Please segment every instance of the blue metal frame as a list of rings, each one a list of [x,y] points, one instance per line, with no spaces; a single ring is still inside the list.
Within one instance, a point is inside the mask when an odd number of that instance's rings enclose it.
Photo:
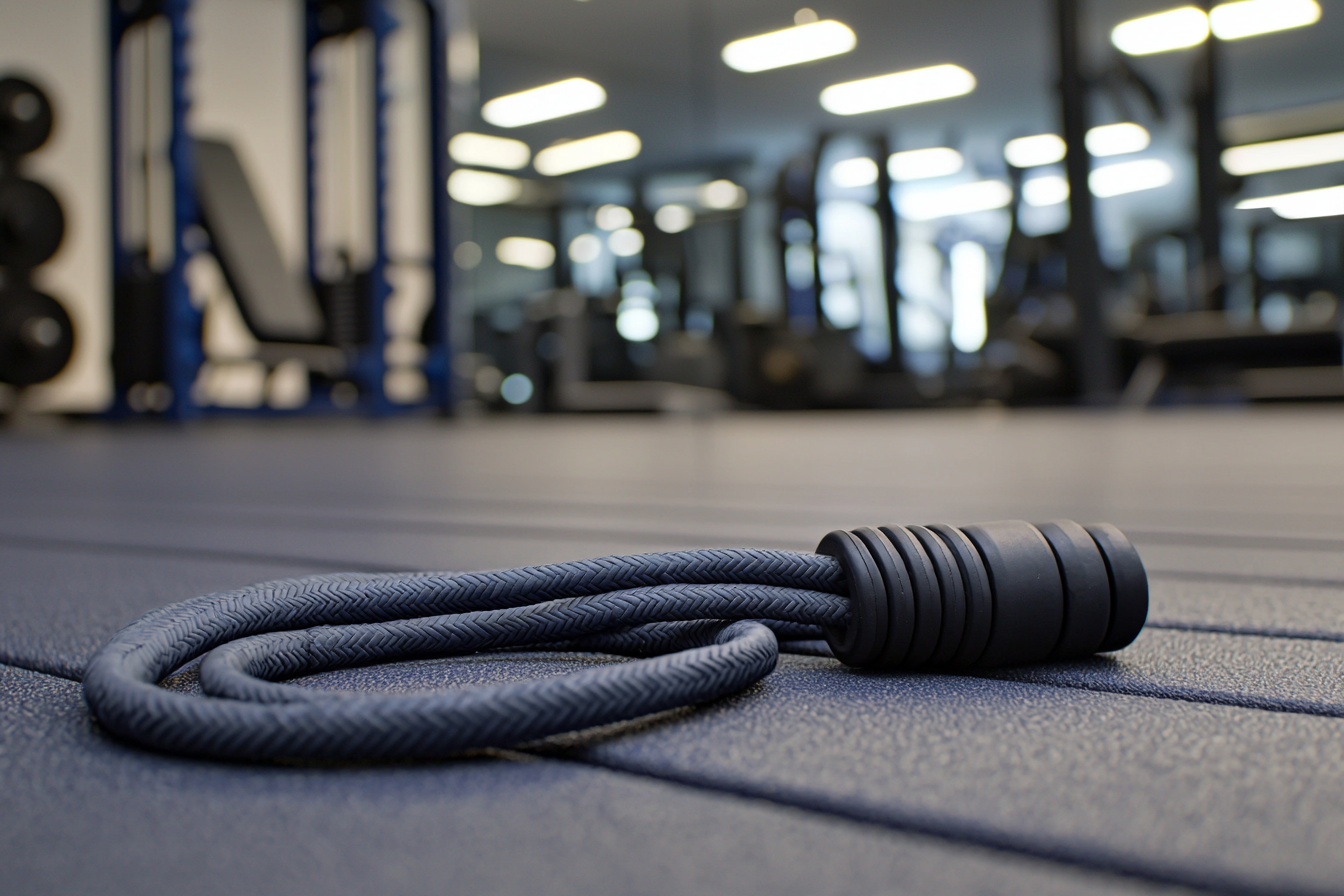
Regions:
[[[112,195],[111,226],[112,267],[116,278],[130,273],[136,255],[120,243],[119,225],[124,186],[120,178],[119,130],[121,77],[119,48],[129,27],[160,15],[166,17],[171,29],[171,84],[172,110],[169,155],[173,170],[174,208],[174,258],[171,268],[161,275],[163,302],[163,381],[172,391],[172,401],[162,415],[178,420],[199,417],[203,411],[190,399],[191,388],[204,358],[201,342],[202,313],[192,305],[184,270],[189,257],[185,239],[188,229],[197,222],[192,145],[185,127],[191,101],[186,89],[189,68],[188,51],[190,36],[188,17],[192,0],[149,0],[128,13],[117,0],[108,2],[110,51],[110,155]],[[117,388],[112,413],[118,416],[132,413],[123,391]]]
[[[455,402],[452,367],[450,306],[451,298],[450,204],[446,186],[450,165],[447,146],[449,140],[448,29],[444,0],[424,0],[430,19],[430,81],[432,117],[431,130],[432,150],[431,159],[434,262],[434,305],[430,312],[435,318],[432,343],[427,346],[425,373],[430,385],[430,399],[443,413],[452,413]]]
[[[388,400],[382,384],[388,368],[383,354],[387,339],[384,310],[392,291],[388,278],[387,215],[387,139],[386,120],[389,104],[385,75],[387,39],[400,27],[382,0],[363,0],[361,27],[370,27],[374,38],[375,89],[374,138],[375,190],[375,254],[368,276],[368,342],[359,348],[351,367],[361,395],[362,407],[375,415],[385,415],[431,405],[450,413],[453,405],[448,313],[450,284],[448,223],[449,205],[445,188],[448,166],[447,150],[446,15],[436,0],[421,0],[429,17],[431,137],[434,145],[431,153],[434,301],[429,313],[435,319],[430,331],[434,334],[422,368],[430,387],[427,401],[415,406],[399,405]],[[306,173],[309,277],[315,288],[318,283],[315,217],[316,183],[316,93],[320,78],[313,62],[313,52],[324,36],[319,25],[321,0],[306,0],[305,52],[307,61]]]
[[[131,272],[138,253],[121,244],[119,223],[125,190],[120,169],[121,74],[118,49],[129,27],[162,14],[171,27],[172,112],[169,156],[173,171],[174,207],[174,259],[170,269],[159,274],[162,298],[162,381],[172,390],[173,400],[161,416],[180,420],[204,416],[281,415],[336,411],[328,395],[314,394],[305,408],[294,411],[224,409],[198,406],[191,398],[191,388],[205,359],[202,343],[202,313],[192,305],[185,273],[190,256],[189,233],[198,222],[192,140],[185,127],[191,100],[188,91],[190,29],[188,20],[193,0],[146,0],[128,13],[122,0],[108,0],[110,55],[109,99],[111,114],[110,153],[112,269],[118,280]],[[449,413],[453,404],[448,311],[451,276],[448,232],[450,207],[444,186],[447,175],[447,18],[440,0],[421,0],[428,14],[430,79],[433,258],[433,318],[423,371],[430,387],[426,400],[418,405],[399,405],[388,400],[384,390],[386,329],[384,310],[392,291],[388,278],[387,213],[387,151],[386,116],[389,104],[385,74],[387,40],[399,26],[384,0],[360,0],[359,6],[375,37],[375,255],[369,278],[367,333],[370,337],[351,360],[351,370],[361,392],[360,409],[378,416],[433,407]],[[306,0],[308,261],[310,279],[317,284],[313,218],[316,73],[311,54],[319,38],[317,2]],[[111,413],[117,417],[137,414],[127,403],[126,384],[119,384]]]

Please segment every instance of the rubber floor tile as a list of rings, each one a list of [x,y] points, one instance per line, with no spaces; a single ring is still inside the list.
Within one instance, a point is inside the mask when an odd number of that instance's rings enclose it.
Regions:
[[[105,737],[89,719],[76,683],[0,666],[0,845],[5,894],[281,893],[320,896],[378,893],[382,896],[443,892],[485,894],[801,894],[1136,894],[1154,891],[1135,881],[715,794],[572,763],[522,756],[381,765],[251,765],[180,760],[121,745]]]
[[[1006,669],[983,673],[990,677],[1122,693],[1248,706],[1265,709],[1344,717],[1344,643],[1147,628],[1130,647],[1116,653],[1083,660]]]
[[[974,678],[862,673],[845,670],[831,659],[791,657],[755,688],[672,724],[591,745],[580,753],[589,762],[900,826],[1123,870],[1153,878],[1245,892],[1335,892],[1344,874],[1344,764],[1337,762],[1344,720]]]
[[[321,571],[316,568],[277,563],[233,562],[191,557],[84,549],[17,547],[0,544],[0,644],[0,661],[78,679],[87,660],[111,635],[138,616],[154,608],[208,592],[230,589],[258,581]]]

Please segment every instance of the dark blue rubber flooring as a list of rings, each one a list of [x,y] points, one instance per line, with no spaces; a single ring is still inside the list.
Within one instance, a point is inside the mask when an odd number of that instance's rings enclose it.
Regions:
[[[7,893],[277,892],[946,893],[1129,892],[1182,889],[1264,893],[1344,891],[1344,453],[1344,417],[1330,409],[1130,416],[1087,414],[750,415],[709,419],[591,418],[365,424],[209,424],[183,429],[73,425],[57,432],[0,434],[0,859]],[[972,676],[860,675],[824,658],[787,657],[765,682],[720,703],[449,762],[382,765],[244,765],[190,761],[139,751],[106,738],[86,714],[77,681],[89,656],[118,626],[163,603],[265,579],[339,569],[480,569],[627,552],[736,544],[809,549],[828,529],[878,523],[1059,517],[1112,521],[1131,532],[1151,572],[1154,623],[1130,649],[1110,657]],[[391,691],[455,687],[559,673],[613,659],[584,655],[486,656],[317,675],[321,685]],[[167,686],[193,688],[190,670]]]

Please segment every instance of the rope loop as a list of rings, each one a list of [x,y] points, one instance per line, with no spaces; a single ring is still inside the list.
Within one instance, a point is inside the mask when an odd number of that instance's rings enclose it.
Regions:
[[[850,666],[880,669],[992,666],[1076,657],[1127,646],[1141,630],[1147,611],[1147,579],[1137,553],[1117,528],[1060,521],[1039,525],[1009,521],[966,526],[884,527],[831,532],[814,553],[737,549],[622,556],[482,573],[335,574],[276,581],[188,600],[148,613],[116,634],[91,661],[83,683],[89,708],[108,731],[149,748],[190,755],[235,759],[378,759],[446,756],[477,748],[504,746],[719,698],[763,679],[777,664],[781,639],[801,652],[832,654]],[[283,680],[338,668],[508,649],[588,650],[635,657],[634,661],[508,685],[398,695],[358,693],[290,685]],[[204,698],[166,689],[158,682],[198,658]]]

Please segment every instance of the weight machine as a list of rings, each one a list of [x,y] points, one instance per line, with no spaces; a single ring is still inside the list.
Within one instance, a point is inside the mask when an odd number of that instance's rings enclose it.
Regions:
[[[110,9],[114,306],[114,415],[157,414],[180,420],[212,413],[364,412],[379,415],[414,409],[452,407],[447,318],[449,279],[447,245],[446,146],[446,31],[442,12],[433,0],[306,0],[304,7],[307,265],[302,279],[288,273],[237,152],[228,141],[197,139],[187,132],[191,0],[117,0]],[[210,270],[216,268],[255,344],[247,358],[217,360],[208,356],[203,330]]]

